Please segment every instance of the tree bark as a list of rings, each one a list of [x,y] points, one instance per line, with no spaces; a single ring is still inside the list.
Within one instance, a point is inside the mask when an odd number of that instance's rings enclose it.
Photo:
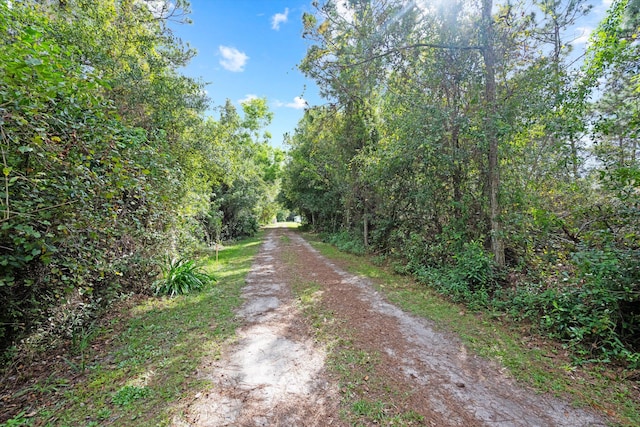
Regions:
[[[364,237],[363,242],[366,249],[369,245],[368,237],[369,231],[367,203],[365,199],[364,209],[363,222],[363,233]]]
[[[491,246],[495,262],[500,269],[506,265],[505,258],[504,243],[502,234],[501,209],[499,200],[500,184],[498,142],[496,116],[496,88],[495,71],[496,63],[493,45],[493,22],[491,13],[494,0],[482,0],[482,54],[485,67],[485,131],[488,144],[488,185],[489,189]]]

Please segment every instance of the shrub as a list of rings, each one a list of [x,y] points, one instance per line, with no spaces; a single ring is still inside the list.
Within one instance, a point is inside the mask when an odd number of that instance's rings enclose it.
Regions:
[[[475,289],[488,286],[493,281],[494,277],[494,263],[490,255],[484,249],[481,243],[477,241],[473,241],[464,244],[462,252],[456,254],[454,258],[456,261],[456,271],[459,277],[468,284],[471,289]]]
[[[326,240],[331,244],[337,247],[341,251],[358,255],[362,255],[367,251],[362,241],[362,238],[348,232],[344,231],[342,232],[336,233],[329,236]]]
[[[630,345],[637,334],[637,314],[632,308],[638,301],[637,279],[637,260],[626,251],[620,251],[609,248],[603,249],[583,249],[573,254],[572,260],[577,269],[577,284],[552,291],[547,291],[541,301],[545,307],[542,326],[558,337],[567,340],[571,346],[584,356],[601,360],[622,359],[635,363],[632,359],[637,357]]]

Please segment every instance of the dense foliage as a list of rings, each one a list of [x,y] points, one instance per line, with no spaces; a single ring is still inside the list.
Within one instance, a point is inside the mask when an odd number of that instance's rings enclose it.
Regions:
[[[586,360],[623,360],[640,367],[640,169],[638,147],[640,80],[638,1],[616,0],[591,38],[583,68],[576,68],[569,31],[591,10],[584,0],[533,0],[527,9],[518,1],[493,5],[493,1],[399,2],[386,0],[342,2],[329,0],[315,3],[316,11],[303,16],[304,35],[313,42],[299,68],[317,81],[329,104],[309,109],[289,139],[290,157],[283,182],[283,194],[291,209],[298,209],[315,229],[336,234],[332,240],[356,251],[369,251],[392,261],[398,270],[412,274],[457,301],[506,314],[571,345]]]
[[[242,116],[228,103],[217,120],[203,116],[209,105],[201,83],[177,72],[195,54],[171,33],[168,22],[184,21],[189,5],[184,1],[161,2],[141,0],[14,1],[0,3],[0,149],[2,164],[0,214],[0,351],[5,351],[31,331],[31,341],[49,334],[62,337],[118,295],[147,290],[158,273],[156,259],[185,256],[199,246],[256,232],[257,224],[275,216],[275,193],[282,153],[268,146],[269,135],[260,134],[271,117],[263,98],[244,103]]]

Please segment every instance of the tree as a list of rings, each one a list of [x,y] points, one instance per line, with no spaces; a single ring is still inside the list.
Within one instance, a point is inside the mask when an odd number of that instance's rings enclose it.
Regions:
[[[2,349],[6,348],[17,337],[38,325],[45,316],[54,317],[55,308],[68,298],[75,301],[82,300],[95,309],[119,289],[139,290],[154,267],[145,259],[166,241],[164,233],[173,224],[172,209],[178,203],[180,194],[174,191],[179,182],[175,158],[160,149],[166,141],[161,128],[150,125],[142,128],[126,124],[112,106],[111,97],[115,91],[108,83],[115,80],[107,61],[89,61],[86,22],[60,19],[59,14],[71,14],[71,10],[54,10],[52,5],[1,3],[0,7],[2,40],[0,53],[4,66],[0,72],[2,116],[1,128],[4,187],[0,236],[1,293],[7,309],[2,320]],[[116,31],[100,27],[103,36]],[[129,56],[136,56],[135,46],[130,46]]]
[[[504,249],[500,219],[498,146],[495,105],[496,101],[495,64],[493,41],[493,20],[491,14],[492,3],[483,2],[482,11],[481,45],[458,44],[459,40],[442,39],[436,43],[415,42],[399,47],[397,43],[405,43],[411,39],[404,35],[412,22],[416,22],[417,13],[395,6],[390,6],[384,2],[362,4],[358,2],[347,3],[351,13],[340,14],[337,6],[330,1],[318,8],[324,15],[324,22],[318,25],[315,16],[305,16],[305,34],[313,36],[321,46],[312,46],[301,66],[303,70],[332,89],[325,94],[335,96],[342,105],[346,105],[348,112],[353,110],[353,105],[366,116],[368,111],[360,106],[375,100],[371,88],[386,77],[371,70],[387,68],[383,61],[404,51],[425,48],[452,51],[477,49],[482,52],[485,70],[485,109],[487,115],[484,121],[485,135],[488,141],[488,156],[487,183],[490,205],[489,213],[492,247],[497,264],[504,267]],[[456,146],[458,138],[457,121],[453,120],[452,144]],[[446,16],[457,16],[463,11],[457,2]],[[459,184],[460,178],[459,173],[454,178],[455,197],[460,199]],[[368,89],[362,90],[356,89],[363,82],[368,82]],[[387,19],[394,24],[380,26]],[[351,79],[356,74],[361,72],[360,77]],[[441,31],[442,36],[447,38],[445,31]],[[428,21],[435,25],[436,21]]]
[[[597,342],[603,353],[628,354],[637,313],[630,302],[636,300],[637,208],[637,63],[636,35],[637,2],[616,1],[598,30],[583,70],[573,70],[569,57],[571,41],[565,33],[591,9],[583,0],[540,0],[533,3],[534,14],[521,3],[508,2],[494,7],[493,1],[402,4],[380,0],[316,3],[317,13],[304,15],[305,37],[313,41],[300,68],[317,81],[330,106],[310,109],[291,139],[291,148],[283,188],[291,209],[300,209],[318,230],[356,232],[362,226],[365,241],[374,252],[393,257],[396,266],[457,300],[492,307],[514,307],[524,300],[532,303],[520,309],[549,332],[585,349]],[[591,109],[588,98],[598,80],[606,81],[607,94]],[[595,161],[586,158],[589,130],[594,141]],[[556,315],[565,308],[567,313],[580,309],[580,319]],[[589,110],[598,118],[589,124]],[[526,276],[526,284],[511,279]],[[515,275],[494,274],[499,270]]]
[[[604,88],[604,95],[593,105],[593,125],[595,142],[593,150],[598,160],[611,167],[625,167],[638,165],[638,154],[640,134],[640,92],[634,89],[635,72],[628,73],[621,70],[613,70],[608,78]]]
[[[342,114],[333,108],[317,107],[306,111],[294,134],[288,138],[289,152],[289,159],[284,172],[282,189],[287,207],[302,214],[315,228],[337,231],[337,226],[345,222],[345,213],[342,200],[346,189],[347,163],[340,160],[340,150],[336,137]]]
[[[640,80],[638,79],[640,50],[636,41],[640,27],[640,2],[632,0],[619,0],[612,3],[606,17],[596,30],[592,45],[588,51],[588,60],[585,64],[586,82],[597,89],[597,79],[603,79],[605,93],[594,107],[595,119],[594,123],[595,133],[599,136],[596,146],[596,155],[607,164],[617,163],[617,167],[636,166],[638,133],[637,129],[640,122],[638,103],[638,95],[640,91]],[[612,149],[612,143],[616,144],[618,148]],[[615,151],[614,160],[611,155]]]
[[[484,62],[485,74],[485,132],[488,144],[488,163],[487,178],[489,190],[491,237],[491,246],[496,264],[502,269],[505,265],[504,245],[502,233],[501,207],[499,202],[500,192],[499,151],[499,144],[497,131],[496,102],[496,83],[495,72],[496,62],[494,50],[494,37],[492,12],[493,0],[482,0],[482,28],[481,32],[482,46],[481,50]]]

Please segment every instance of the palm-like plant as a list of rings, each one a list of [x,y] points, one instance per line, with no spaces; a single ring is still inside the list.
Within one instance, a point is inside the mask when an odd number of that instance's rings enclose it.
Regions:
[[[201,270],[202,266],[194,261],[183,258],[175,259],[167,258],[167,262],[161,267],[163,277],[153,282],[152,289],[156,295],[162,294],[172,296],[178,295],[200,290],[208,283],[216,280],[213,275],[207,273]]]

